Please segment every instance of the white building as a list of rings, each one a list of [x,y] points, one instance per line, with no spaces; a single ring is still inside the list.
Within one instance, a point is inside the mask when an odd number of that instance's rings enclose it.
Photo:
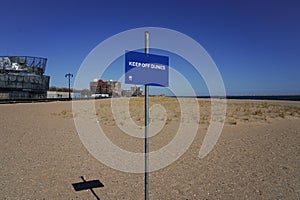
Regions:
[[[51,91],[47,91],[47,98],[69,98],[69,92],[65,92]],[[74,94],[75,93],[71,92],[71,98],[74,98]]]

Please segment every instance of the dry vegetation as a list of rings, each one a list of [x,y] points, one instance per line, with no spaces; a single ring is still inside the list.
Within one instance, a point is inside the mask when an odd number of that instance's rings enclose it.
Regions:
[[[279,119],[300,118],[300,107],[292,104],[280,104],[269,101],[233,101],[229,100],[227,103],[227,108],[226,113],[225,124],[230,125],[235,125],[239,123],[247,123],[256,122],[269,123],[275,119]],[[166,110],[167,116],[166,124],[169,124],[173,122],[177,122],[181,120],[180,104],[176,98],[156,97],[151,97],[149,100],[149,107],[158,104],[162,106]],[[96,101],[95,108],[97,119],[101,124],[110,126],[111,125],[116,125],[111,107],[112,106],[110,99]],[[129,101],[129,110],[130,116],[137,125],[142,126],[144,125],[144,98],[131,98]],[[204,125],[208,125],[211,119],[211,101],[208,99],[198,99],[200,119],[197,123]],[[52,113],[53,115],[57,115],[66,118],[73,117],[72,110],[63,110],[58,113]],[[87,110],[82,112],[88,112]]]
[[[237,102],[238,103],[231,102],[227,104],[227,108],[226,123],[231,124],[235,123],[252,122],[266,122],[268,123],[275,119],[292,118],[299,118],[300,116],[300,107],[298,106],[286,105],[282,105],[270,102],[265,102],[261,101],[259,102],[245,103]]]
[[[157,150],[170,142],[174,138],[181,123],[193,125],[198,124],[200,129],[206,130],[212,121],[216,122],[224,122],[225,126],[237,127],[241,124],[252,124],[255,126],[258,124],[268,124],[275,120],[288,119],[300,119],[300,107],[298,103],[292,103],[269,101],[251,101],[227,100],[226,116],[223,116],[218,105],[221,101],[212,101],[209,99],[198,99],[199,116],[197,116],[197,112],[193,112],[194,107],[187,107],[191,110],[181,112],[180,103],[180,99],[164,97],[150,97],[149,102],[150,114],[152,109],[156,104],[161,106],[159,112],[165,113],[164,117],[161,115],[154,115],[154,117],[149,114],[149,121],[150,125],[154,120],[162,122],[163,126],[151,139],[153,144],[160,144],[151,146],[152,150]],[[133,97],[129,99],[121,98],[96,100],[95,103],[85,101],[79,102],[86,106],[76,110],[68,109],[64,109],[58,112],[51,114],[59,117],[73,119],[71,118],[84,115],[88,119],[95,120],[95,123],[99,123],[105,132],[107,137],[116,144],[124,149],[134,152],[139,152],[143,150],[143,139],[139,139],[125,134],[124,128],[131,124],[130,119],[137,125],[138,131],[143,132],[145,114],[144,111],[144,98]],[[191,101],[188,98],[188,101],[184,101],[185,105],[189,105]],[[134,126],[127,129],[133,132]],[[93,104],[89,107],[84,103]],[[150,128],[152,131],[159,126]],[[118,116],[112,114],[117,111]],[[214,109],[212,105],[217,105]],[[117,100],[117,103],[112,102]],[[214,110],[214,115],[211,114]]]
[[[59,112],[52,112],[51,115],[58,116],[60,116],[64,118],[68,118],[73,117],[72,110],[71,109],[65,110],[65,109]]]

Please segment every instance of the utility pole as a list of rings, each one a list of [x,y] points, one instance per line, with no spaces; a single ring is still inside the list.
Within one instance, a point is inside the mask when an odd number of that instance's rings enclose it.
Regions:
[[[69,73],[64,75],[66,76],[64,77],[68,78],[68,82],[69,96],[69,100],[71,100],[71,96],[70,85],[70,80],[73,76],[73,74]]]

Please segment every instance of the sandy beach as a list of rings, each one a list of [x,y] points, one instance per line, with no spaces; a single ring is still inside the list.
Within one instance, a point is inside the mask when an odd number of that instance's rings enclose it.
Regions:
[[[211,106],[209,99],[198,99],[200,115],[193,123],[198,123],[199,127],[196,136],[188,150],[177,160],[167,167],[150,173],[150,199],[300,199],[300,102],[278,101],[228,100],[226,116],[222,133],[217,143],[209,154],[202,159],[197,156],[210,122]],[[71,102],[51,102],[47,103],[9,104],[0,105],[0,199],[144,199],[144,173],[126,173],[111,168],[100,162],[91,155],[82,143],[79,137],[74,123]],[[143,152],[144,139],[127,136],[118,127],[113,117],[110,99],[96,100],[95,108],[97,120],[111,141],[118,146],[132,152]],[[150,151],[156,151],[170,142],[175,135],[179,125],[181,114],[178,102],[175,98],[152,97],[149,105],[161,104],[166,112],[166,116],[157,116],[152,120],[164,121],[164,127],[161,132],[150,138]],[[134,122],[139,125],[144,124],[143,98],[131,98],[129,102],[129,111]],[[87,181],[98,180],[105,186],[89,190],[75,191],[72,184],[82,182],[81,175]],[[74,112],[75,117],[83,114]]]

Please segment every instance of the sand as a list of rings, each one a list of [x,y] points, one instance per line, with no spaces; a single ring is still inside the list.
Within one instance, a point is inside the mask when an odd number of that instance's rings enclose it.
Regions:
[[[210,101],[206,99],[199,99],[200,116],[192,118],[199,126],[196,136],[188,150],[177,160],[167,167],[150,173],[150,199],[300,199],[300,102],[274,101],[260,101],[228,100],[227,111],[224,128],[217,143],[209,154],[201,160],[198,155],[210,121]],[[44,103],[0,105],[0,199],[144,199],[144,174],[126,173],[111,168],[98,161],[87,150],[80,140],[74,124],[71,102],[52,102]],[[135,138],[122,133],[113,120],[110,107],[110,99],[96,101],[96,114],[97,120],[113,143],[124,149],[134,152],[143,152],[143,139]],[[150,98],[150,104],[160,104],[164,106],[166,111],[166,116],[155,116],[159,121],[163,121],[165,125],[161,132],[150,139],[150,150],[155,151],[169,143],[175,135],[179,125],[181,114],[177,100],[173,98]],[[141,126],[143,122],[143,98],[131,98],[130,103],[130,113],[134,122]],[[98,180],[105,186],[91,190],[75,191],[72,184],[82,182],[81,175],[87,181]],[[81,116],[81,112],[75,113],[75,117]]]

